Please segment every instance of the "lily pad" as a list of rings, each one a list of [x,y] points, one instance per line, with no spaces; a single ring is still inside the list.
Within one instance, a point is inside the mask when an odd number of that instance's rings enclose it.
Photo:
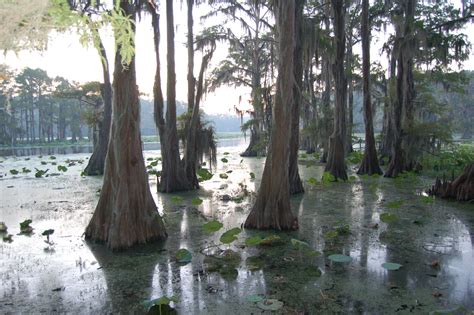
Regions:
[[[247,301],[254,303],[256,303],[260,302],[264,300],[264,299],[265,298],[260,295],[251,295],[247,296]]]
[[[304,250],[304,255],[308,257],[317,257],[321,256],[321,253],[319,251],[311,250],[306,250],[305,252]]]
[[[314,266],[309,266],[305,268],[304,271],[303,271],[306,276],[311,277],[320,277],[322,274],[321,270],[318,267]]]
[[[258,235],[250,237],[245,240],[245,244],[250,247],[251,246],[255,246],[260,244],[262,240],[263,239],[259,236]]]
[[[172,195],[171,200],[174,204],[178,204],[178,205],[182,203],[183,202],[183,198],[180,196],[173,196]]]
[[[341,254],[334,254],[329,256],[328,255],[328,260],[329,259],[334,262],[341,263],[348,263],[352,261],[352,258],[349,256]]]
[[[291,239],[291,243],[295,248],[300,249],[305,247],[309,247],[309,244],[303,241],[302,241],[295,239]]]
[[[392,209],[396,209],[401,207],[403,203],[403,200],[399,200],[395,201],[392,201],[388,203],[387,203],[386,207]]]
[[[203,202],[203,200],[199,198],[195,198],[193,199],[192,200],[192,205],[193,205],[197,206],[202,204]]]
[[[268,311],[277,311],[281,309],[283,307],[284,303],[281,301],[274,299],[265,299],[257,303],[257,307],[263,310]]]
[[[213,233],[219,230],[223,227],[223,224],[220,222],[216,220],[214,220],[204,224],[202,227],[205,233]]]
[[[247,267],[250,271],[254,271],[257,270],[262,269],[265,263],[264,262],[260,257],[256,256],[251,256],[247,258],[245,262]]]
[[[270,246],[277,245],[282,243],[282,241],[280,237],[276,235],[271,235],[263,239],[260,243],[260,245],[265,246]]]
[[[57,167],[58,171],[65,172],[69,169],[67,167],[62,165],[58,165]]]
[[[32,221],[31,219],[27,219],[20,223],[20,233],[23,234],[29,234],[33,232],[33,228],[29,225],[33,222]]]
[[[237,239],[237,235],[241,233],[241,229],[239,228],[234,228],[230,230],[229,230],[222,234],[221,238],[220,236],[220,241],[224,244],[229,244],[236,240]]]
[[[399,270],[402,266],[401,264],[389,262],[387,262],[382,264],[382,267],[390,271],[392,271]]]
[[[7,232],[8,228],[4,222],[0,222],[0,233],[4,233]]]
[[[213,177],[213,174],[208,171],[210,170],[203,168],[202,168],[197,171],[197,175],[199,176],[199,180],[200,182],[204,181],[209,180]]]
[[[43,231],[42,235],[44,236],[48,236],[53,234],[54,233],[54,229],[50,229]]]
[[[232,280],[236,280],[238,276],[238,270],[233,267],[233,266],[226,265],[218,271],[221,276],[223,279],[228,281]]]
[[[380,220],[385,223],[390,223],[395,222],[399,220],[399,217],[397,215],[389,213],[382,213],[384,214],[380,214]]]
[[[192,254],[186,249],[180,249],[176,252],[175,257],[177,262],[179,263],[186,264],[192,261]]]
[[[227,158],[223,158],[220,160],[224,163],[228,163],[228,159]]]
[[[330,231],[328,231],[325,235],[325,239],[331,239],[335,238],[339,235],[338,231],[332,230]]]

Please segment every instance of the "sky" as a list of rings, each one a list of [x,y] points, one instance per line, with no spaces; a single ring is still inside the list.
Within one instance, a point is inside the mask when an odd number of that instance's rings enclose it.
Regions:
[[[0,63],[4,63],[15,69],[21,69],[25,67],[41,68],[47,71],[50,76],[61,76],[78,82],[97,81],[102,81],[102,71],[99,57],[93,47],[87,48],[80,45],[78,36],[72,32],[59,34],[54,32],[50,36],[50,40],[46,51],[42,52],[22,51],[17,54],[10,52],[0,55]],[[153,40],[153,35],[150,17],[145,15],[137,24],[136,41],[136,56],[137,80],[140,91],[147,98],[152,98],[155,68]],[[187,51],[185,46],[187,29],[186,20],[186,5],[181,6],[175,2],[175,37],[177,86],[176,84],[177,100],[187,101]],[[222,87],[214,93],[206,95],[202,103],[203,109],[209,114],[235,115],[234,106],[244,109],[249,108],[250,91],[244,88]],[[160,46],[163,87],[166,87],[166,18],[162,15],[160,22],[162,37]],[[207,12],[208,8],[204,6],[195,7],[194,16],[194,31],[196,35],[205,26],[199,17]],[[111,69],[113,71],[113,38],[110,31],[101,34],[105,44]],[[219,61],[225,58],[228,48],[223,44],[219,44],[209,68],[210,69],[217,65]],[[375,35],[371,47],[371,58],[376,61],[380,56],[381,39],[377,42]],[[464,69],[474,70],[474,56],[471,52],[470,59],[463,64]],[[194,74],[197,78],[200,65],[201,54],[196,53]],[[470,25],[466,33],[470,35],[470,39],[474,44],[474,26]],[[216,20],[205,23],[216,23]],[[360,49],[356,47],[355,52]]]

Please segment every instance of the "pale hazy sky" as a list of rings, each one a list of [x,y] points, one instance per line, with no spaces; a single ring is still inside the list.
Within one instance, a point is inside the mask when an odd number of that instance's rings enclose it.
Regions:
[[[20,69],[26,67],[41,68],[47,71],[50,76],[62,76],[68,79],[81,82],[92,81],[102,81],[102,76],[100,60],[94,48],[83,48],[79,42],[78,36],[72,33],[60,34],[54,33],[51,37],[47,51],[42,53],[34,52],[21,52],[17,55],[11,52],[0,56],[0,63],[7,63],[11,68]],[[140,91],[152,97],[152,91],[155,69],[153,39],[150,18],[145,15],[137,25],[136,46],[137,78]],[[177,84],[176,88],[178,100],[187,101],[187,54],[185,45],[186,39],[186,5],[175,4],[175,14],[176,34],[175,39]],[[234,114],[233,106],[249,107],[248,101],[250,97],[249,90],[242,88],[224,87],[211,94],[206,96],[202,103],[203,109],[210,114]],[[166,19],[162,13],[161,22],[161,28],[162,38],[161,43],[162,85],[166,85]],[[195,35],[202,29],[203,25],[199,18],[202,14],[207,12],[207,8],[201,6],[194,9]],[[105,43],[111,68],[113,70],[113,39],[110,31],[108,35],[102,37]],[[227,48],[221,44],[214,56],[210,69],[226,56]],[[375,37],[371,47],[371,60],[378,60],[380,43],[375,42]],[[471,59],[464,64],[464,69],[474,70],[474,56],[471,52]],[[197,52],[195,59],[195,76],[197,76],[200,65],[200,54]],[[471,24],[467,32],[470,36],[471,42],[474,42],[474,28]],[[243,100],[239,105],[239,99]]]

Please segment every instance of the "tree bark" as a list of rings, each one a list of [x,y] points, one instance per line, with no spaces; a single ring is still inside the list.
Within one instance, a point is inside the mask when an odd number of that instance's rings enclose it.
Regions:
[[[295,46],[293,63],[294,61],[294,76],[293,99],[291,111],[290,136],[289,176],[290,190],[290,194],[297,194],[305,192],[299,173],[298,166],[299,134],[300,122],[300,111],[302,99],[302,88],[303,65],[302,30],[303,10],[305,0],[295,0]]]
[[[370,80],[370,33],[369,10],[369,0],[362,0],[362,18],[361,29],[362,43],[363,65],[363,86],[364,108],[365,138],[365,146],[363,159],[357,173],[360,174],[366,174],[370,175],[377,174],[383,174],[379,166],[377,157],[373,125],[371,97]]]
[[[84,171],[85,175],[100,175],[104,174],[104,169],[109,139],[112,113],[112,85],[110,81],[110,76],[109,65],[105,48],[101,40],[99,42],[98,54],[100,55],[103,73],[103,78],[104,82],[101,86],[101,96],[103,101],[104,107],[103,117],[101,122],[99,122],[99,135],[98,140],[91,157]]]
[[[113,108],[111,134],[105,168],[104,180],[98,204],[91,220],[86,229],[85,234],[86,239],[101,242],[105,242],[110,249],[115,250],[128,248],[137,243],[146,243],[154,240],[163,239],[167,236],[163,223],[159,215],[150,190],[141,147],[139,109],[139,95],[136,83],[135,64],[134,57],[126,69],[122,67],[122,59],[119,46],[115,56]],[[119,5],[126,15],[134,20],[134,8],[127,0],[122,0]]]
[[[284,1],[277,1],[277,24],[279,28],[279,59],[276,98],[273,110],[273,125],[269,152],[267,156],[260,187],[256,201],[245,223],[245,228],[288,230],[297,229],[298,225],[296,216],[292,215],[289,198],[290,194],[289,183],[289,146],[290,136],[288,132],[291,120],[291,107],[287,105],[293,103],[294,74],[293,69],[295,22],[295,0]]]
[[[333,66],[333,70],[335,83],[335,99],[334,122],[334,131],[330,138],[329,144],[328,161],[326,165],[325,171],[329,172],[337,179],[347,180],[345,160],[346,115],[345,111],[347,90],[347,82],[344,69],[345,39],[345,31],[344,27],[345,13],[346,9],[344,4],[344,0],[332,0],[332,5],[334,13],[335,52],[335,58]]]

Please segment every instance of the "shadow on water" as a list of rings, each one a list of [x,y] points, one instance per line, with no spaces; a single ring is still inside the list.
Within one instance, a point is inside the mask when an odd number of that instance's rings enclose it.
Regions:
[[[156,244],[139,246],[130,251],[114,253],[108,250],[104,245],[89,243],[87,245],[97,262],[106,282],[107,298],[102,306],[104,313],[141,313],[145,312],[144,302],[149,300],[155,287],[153,279],[157,271],[159,272],[159,263],[165,259],[165,255],[163,255],[165,243],[163,242]]]

